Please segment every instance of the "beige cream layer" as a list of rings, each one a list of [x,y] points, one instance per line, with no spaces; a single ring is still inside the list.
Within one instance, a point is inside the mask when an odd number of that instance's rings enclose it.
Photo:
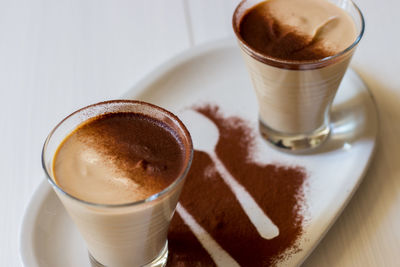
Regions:
[[[78,138],[76,134],[66,139],[64,144],[55,158],[53,170],[57,184],[65,191],[78,198],[89,202],[103,204],[113,204],[128,203],[144,199],[150,196],[153,193],[146,191],[131,179],[113,163],[113,160],[107,159],[105,155]]]
[[[290,70],[273,67],[258,61],[243,52],[243,54],[258,101],[260,119],[269,127],[279,132],[291,134],[310,133],[324,125],[325,121],[325,116],[334,97],[338,87],[350,61],[351,55],[341,61],[323,68],[311,70]]]
[[[115,208],[97,207],[86,205],[76,201],[57,191],[57,193],[86,242],[89,251],[96,260],[106,266],[118,267],[137,266],[141,266],[145,263],[151,262],[160,252],[164,246],[168,231],[168,227],[178,200],[179,195],[182,188],[183,182],[182,183],[162,197],[151,202],[141,204],[128,207]]]

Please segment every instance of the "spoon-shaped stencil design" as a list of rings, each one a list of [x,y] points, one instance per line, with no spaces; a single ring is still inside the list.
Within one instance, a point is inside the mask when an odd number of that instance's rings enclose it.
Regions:
[[[180,216],[190,229],[197,238],[202,245],[207,251],[218,267],[219,266],[240,267],[240,265],[210,236],[195,220],[185,209],[180,203],[178,203],[176,209]]]
[[[253,198],[241,184],[236,181],[236,180],[225,167],[218,157],[215,152],[215,148],[218,142],[219,136],[219,131],[215,124],[205,116],[192,110],[185,110],[183,113],[179,114],[180,119],[182,120],[188,129],[192,137],[194,148],[207,153],[215,164],[217,170],[225,182],[235,195],[239,203],[248,217],[259,233],[264,239],[271,239],[279,235],[279,229],[268,217],[258,205]]]

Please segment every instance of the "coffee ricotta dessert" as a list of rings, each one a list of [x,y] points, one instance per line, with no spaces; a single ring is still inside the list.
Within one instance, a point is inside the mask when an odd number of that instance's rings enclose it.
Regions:
[[[64,191],[77,198],[89,202],[103,204],[122,204],[143,200],[161,191],[167,187],[179,176],[184,166],[184,152],[183,146],[174,130],[164,123],[145,115],[132,113],[110,113],[91,119],[80,126],[68,136],[60,146],[55,157],[53,168],[56,182]]]
[[[52,179],[61,190],[55,190],[86,242],[93,266],[110,266],[114,267],[141,266],[154,261],[165,261],[167,253],[167,236],[169,224],[175,209],[192,156],[192,146],[190,136],[186,129],[174,115],[153,105],[135,101],[110,101],[90,106],[75,113],[66,119],[56,130],[79,117],[84,118],[64,139],[58,147],[53,158]],[[100,110],[105,110],[99,115],[93,115]],[[134,112],[125,110],[139,110]]]
[[[307,134],[328,126],[329,108],[352,56],[359,32],[356,26],[356,22],[347,11],[326,0],[268,0],[266,1],[243,1],[237,8],[233,17],[233,25],[258,101],[260,120],[265,127],[279,133],[290,135]],[[352,8],[356,10],[353,5],[349,3]]]

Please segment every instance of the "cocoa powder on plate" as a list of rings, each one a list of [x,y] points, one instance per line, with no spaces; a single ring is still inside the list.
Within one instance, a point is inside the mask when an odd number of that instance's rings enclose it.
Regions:
[[[280,235],[270,240],[263,239],[258,233],[242,209],[235,196],[224,182],[207,153],[195,150],[192,166],[187,178],[180,200],[181,204],[193,217],[232,258],[242,266],[273,266],[292,254],[299,251],[298,242],[303,230],[302,225],[304,221],[304,201],[303,186],[307,176],[305,171],[302,167],[255,163],[252,159],[253,153],[256,148],[254,143],[256,131],[250,128],[247,122],[238,117],[224,117],[217,106],[206,105],[194,109],[198,112],[212,120],[218,128],[220,135],[215,152],[228,170],[247,190],[272,221],[279,227]],[[169,242],[169,266],[215,266],[213,260],[178,214],[176,213],[171,224],[168,238]]]

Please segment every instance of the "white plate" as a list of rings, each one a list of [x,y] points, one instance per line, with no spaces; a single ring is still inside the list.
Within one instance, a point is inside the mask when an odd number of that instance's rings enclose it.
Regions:
[[[365,173],[374,151],[378,127],[377,111],[372,96],[358,75],[351,69],[346,73],[333,105],[332,121],[334,128],[333,133],[325,145],[318,151],[305,155],[292,155],[276,151],[260,139],[257,143],[258,149],[263,162],[268,163],[277,162],[290,165],[304,166],[309,176],[307,181],[306,199],[308,219],[304,227],[304,235],[300,244],[301,251],[289,258],[284,265],[294,266],[300,264],[312,251],[339,215],[357,188]],[[157,104],[178,114],[185,108],[201,103],[211,103],[220,106],[225,115],[238,115],[256,126],[257,118],[257,107],[255,97],[238,48],[232,40],[225,40],[192,49],[159,67],[125,95],[124,97],[144,100]],[[24,266],[39,267],[89,266],[86,249],[82,239],[49,185],[44,181],[39,187],[32,198],[25,214],[21,232],[21,245],[20,250]]]

